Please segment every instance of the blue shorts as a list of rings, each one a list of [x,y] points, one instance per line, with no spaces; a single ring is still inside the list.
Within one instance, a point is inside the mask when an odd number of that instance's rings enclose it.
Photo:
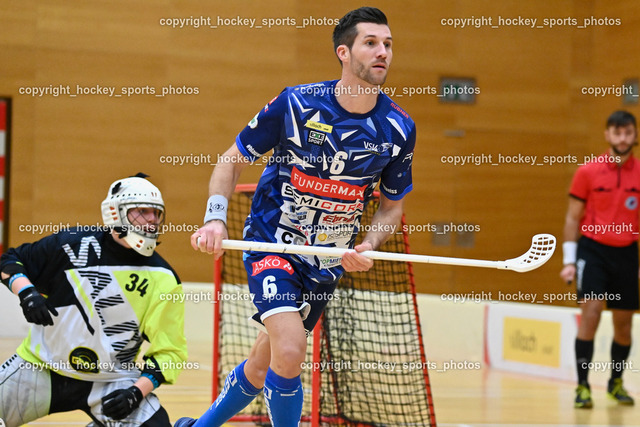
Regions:
[[[337,281],[324,284],[318,284],[301,273],[297,263],[285,254],[245,253],[243,259],[247,273],[249,289],[258,312],[252,319],[257,322],[260,329],[263,320],[272,315],[284,312],[300,312],[305,329],[309,332],[313,329],[328,302],[333,299]]]

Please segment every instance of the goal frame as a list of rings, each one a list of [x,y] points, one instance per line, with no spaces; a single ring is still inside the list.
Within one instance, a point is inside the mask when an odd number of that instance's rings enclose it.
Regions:
[[[324,332],[322,328],[324,313],[313,329],[312,338],[312,360],[313,364],[311,381],[312,389],[310,397],[311,401],[311,414],[302,416],[301,421],[310,423],[311,427],[320,427],[321,423],[326,422],[337,424],[343,424],[339,417],[324,417],[320,416],[321,406],[321,401],[320,397],[322,381],[320,366],[322,336]],[[219,298],[222,292],[223,280],[222,276],[224,255],[214,262],[213,329],[212,352],[212,391],[211,398],[213,403],[219,393],[220,379],[220,336],[221,314],[223,301]],[[407,276],[412,301],[421,358],[426,400],[429,416],[433,427],[437,425],[429,375],[427,359],[425,350],[419,313],[413,266],[411,262],[407,262]],[[231,422],[251,422],[262,425],[271,423],[267,415],[249,415],[237,414],[228,421]],[[405,253],[410,254],[409,240],[405,225],[405,217],[403,213],[401,220],[402,231]],[[258,184],[238,184],[235,188],[235,193],[242,192],[254,192]],[[369,427],[374,424],[357,423],[356,427]],[[377,190],[373,195],[379,197]]]

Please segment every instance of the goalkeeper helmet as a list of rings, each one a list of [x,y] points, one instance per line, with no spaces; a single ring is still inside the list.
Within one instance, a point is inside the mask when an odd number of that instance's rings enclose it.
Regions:
[[[118,232],[120,237],[133,249],[144,256],[151,256],[155,249],[161,226],[164,222],[164,203],[159,189],[146,179],[147,175],[139,173],[135,176],[115,181],[109,188],[107,196],[101,206],[104,225],[112,228]]]

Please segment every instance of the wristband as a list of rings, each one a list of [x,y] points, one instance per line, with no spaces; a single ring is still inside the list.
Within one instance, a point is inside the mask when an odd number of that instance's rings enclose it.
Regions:
[[[27,278],[28,277],[24,274],[22,273],[18,273],[13,275],[9,278],[8,285],[9,290],[12,291],[12,285],[15,280],[21,277]],[[25,286],[25,288],[27,287],[29,286]],[[33,286],[32,284],[31,286]]]
[[[151,374],[146,372],[141,374],[142,377],[146,377],[147,378],[152,382],[154,389],[158,388],[160,386],[160,382]]]
[[[158,363],[153,356],[147,357],[146,356],[142,358],[145,360],[145,365],[142,371],[141,375],[150,379],[153,384],[155,389],[156,388],[166,381],[160,368]]]
[[[562,244],[563,252],[563,265],[575,264],[577,257],[577,242],[571,241],[567,241]]]
[[[27,285],[22,288],[18,294],[19,295],[26,290],[30,288],[35,288],[35,286],[31,283]]]
[[[226,224],[227,222],[227,215],[228,201],[225,196],[219,195],[211,195],[208,200],[206,211],[204,219],[204,223],[214,220],[220,220]]]

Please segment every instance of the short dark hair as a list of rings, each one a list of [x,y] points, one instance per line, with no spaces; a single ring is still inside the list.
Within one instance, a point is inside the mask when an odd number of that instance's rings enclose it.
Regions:
[[[340,20],[333,32],[334,53],[336,51],[337,47],[344,44],[351,50],[357,34],[356,24],[360,23],[370,23],[388,25],[386,15],[380,10],[373,7],[362,7],[349,12],[343,17]]]
[[[620,127],[624,127],[632,124],[635,129],[637,127],[636,122],[634,115],[626,111],[622,110],[618,110],[611,114],[608,118],[606,124],[606,129],[612,126],[617,128]]]

